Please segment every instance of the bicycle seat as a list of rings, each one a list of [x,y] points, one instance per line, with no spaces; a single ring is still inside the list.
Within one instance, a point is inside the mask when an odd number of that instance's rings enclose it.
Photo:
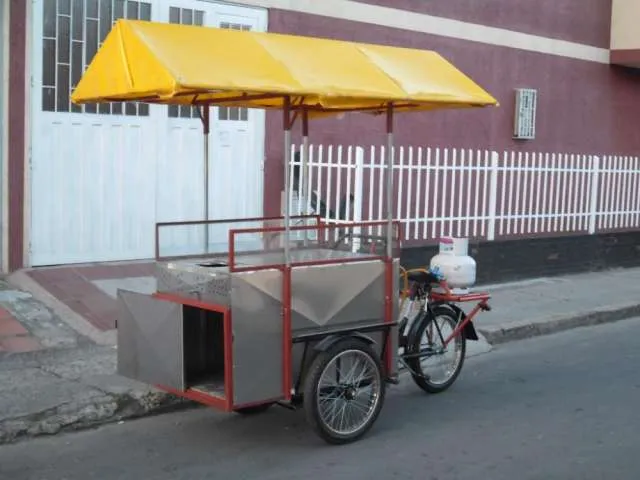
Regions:
[[[408,280],[414,282],[423,284],[438,283],[438,278],[431,273],[425,272],[419,271],[421,272],[412,272],[408,274]]]

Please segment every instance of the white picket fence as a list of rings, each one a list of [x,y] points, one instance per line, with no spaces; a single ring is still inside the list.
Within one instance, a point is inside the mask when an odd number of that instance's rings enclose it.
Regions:
[[[402,221],[404,239],[408,241],[423,241],[449,235],[491,240],[512,236],[529,236],[564,233],[591,233],[640,227],[640,163],[638,157],[630,157],[503,151],[401,147],[394,152],[394,219]],[[384,219],[385,167],[385,147],[364,148],[356,146],[310,145],[308,162],[308,190],[325,203],[326,210],[321,215],[328,221],[375,221]],[[294,213],[320,213],[320,208],[310,194],[304,206],[299,203],[294,190],[291,208]],[[301,165],[301,159],[293,159],[290,166],[292,175]],[[292,152],[302,150],[302,146],[294,145]],[[344,202],[344,198],[352,198],[351,202]]]

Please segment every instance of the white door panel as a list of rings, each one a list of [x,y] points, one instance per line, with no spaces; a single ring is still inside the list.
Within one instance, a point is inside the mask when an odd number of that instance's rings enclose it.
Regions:
[[[165,153],[160,160],[161,164],[157,178],[157,217],[159,222],[191,221],[204,219],[204,167],[203,126],[197,108],[186,106],[168,106],[163,108],[162,114],[166,127],[166,143]],[[204,226],[173,226],[160,229],[160,255],[182,255],[203,252]],[[167,3],[165,11],[167,22],[191,25],[216,26],[216,7],[212,3],[172,0]]]
[[[263,216],[264,144],[265,113],[261,110],[232,107],[219,107],[214,110],[215,127],[212,131],[213,143],[210,176],[210,210],[213,217],[229,217],[228,210],[225,206],[230,204],[234,206],[233,218],[251,218]],[[266,29],[266,17],[262,11],[249,10],[236,7],[230,7],[219,14],[217,27],[248,31],[262,31]],[[255,249],[260,242],[259,236],[246,234],[237,238],[237,248]],[[225,236],[225,225],[215,230],[217,239]],[[255,223],[235,224],[235,228],[255,228]]]
[[[68,103],[69,94],[116,18],[125,17],[220,26],[223,22],[241,24],[260,31],[266,29],[266,11],[195,0],[106,0],[60,1],[34,0],[33,5],[30,198],[31,202],[30,263],[36,265],[151,258],[154,253],[154,225],[156,221],[202,220],[204,211],[204,170],[202,125],[194,110],[169,113],[169,107],[128,104],[77,107]],[[264,112],[252,111],[223,117],[217,109],[212,109],[209,164],[210,180],[210,217],[262,216],[264,138]],[[201,239],[202,232],[192,228],[171,231],[168,246],[183,247]]]

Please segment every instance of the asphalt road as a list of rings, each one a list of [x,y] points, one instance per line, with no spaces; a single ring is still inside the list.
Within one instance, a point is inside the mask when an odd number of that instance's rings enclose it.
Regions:
[[[431,397],[421,393],[408,378],[391,390],[379,420],[366,438],[355,444],[339,447],[326,446],[306,428],[302,413],[275,408],[257,417],[224,416],[204,409],[139,420],[88,431],[23,442],[0,448],[0,478],[9,480],[116,479],[324,479],[444,479],[509,480],[640,479],[640,318],[627,321],[504,345],[487,354],[470,358],[455,386],[445,394]]]

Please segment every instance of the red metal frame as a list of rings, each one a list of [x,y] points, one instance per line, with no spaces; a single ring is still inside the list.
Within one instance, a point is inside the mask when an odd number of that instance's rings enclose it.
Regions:
[[[214,105],[247,101],[284,98],[282,94],[245,94],[238,96],[221,97],[213,99],[195,100],[199,95],[219,94],[220,90],[197,89],[184,92],[176,93],[175,96],[184,96],[182,97],[194,96],[194,100],[188,103],[184,103],[184,105]],[[161,97],[154,95],[155,96],[141,97],[136,101],[139,102],[165,104],[171,103],[166,101]],[[105,100],[115,102],[122,102],[122,99],[114,97],[105,97]],[[273,108],[278,108],[274,106]]]
[[[293,262],[288,266],[281,263],[268,265],[241,267],[236,266],[235,237],[240,234],[254,233],[285,232],[287,227],[267,227],[229,230],[229,270],[233,272],[254,271],[277,268],[282,272],[283,284],[282,312],[283,320],[283,336],[282,340],[283,356],[282,384],[284,400],[291,400],[292,372],[292,324],[291,319],[292,285],[291,273],[293,267],[351,263],[375,260],[385,261],[385,298],[384,319],[385,323],[393,323],[393,258],[389,258],[385,255],[373,255],[350,259],[319,260],[315,261]],[[318,226],[299,226],[289,227],[289,231],[302,231],[316,228],[324,233],[324,229],[329,228],[367,227],[388,226],[388,221],[368,222],[346,222],[331,226],[321,221]],[[392,338],[390,334],[386,340],[384,361],[388,372],[392,371],[393,366],[392,357]],[[398,242],[402,242],[402,229],[399,221],[392,221],[397,233],[396,237]]]
[[[156,387],[167,392],[229,412],[234,409],[233,392],[233,352],[232,317],[231,310],[227,307],[215,304],[207,303],[173,294],[159,293],[154,293],[153,297],[157,299],[194,307],[223,314],[224,371],[224,398],[198,391],[190,388],[184,391],[180,391],[172,388],[161,385],[156,385]]]
[[[317,260],[297,262],[292,262],[291,266],[295,267],[308,266],[317,266],[339,264],[357,263],[365,261],[378,260],[383,260],[380,256],[374,255],[362,256],[364,257],[328,260]],[[238,267],[233,268],[232,272],[239,272],[258,271],[272,269],[282,269],[281,263],[275,263],[273,264],[256,266]]]
[[[292,326],[291,315],[292,293],[292,267],[350,263],[374,260],[385,261],[385,323],[393,323],[393,258],[389,258],[385,255],[369,255],[353,259],[342,259],[296,262],[289,265],[278,264],[254,267],[236,267],[235,262],[235,236],[239,234],[254,233],[283,232],[287,229],[283,226],[276,227],[267,227],[229,230],[229,269],[234,272],[259,270],[277,268],[282,272],[283,291],[282,306],[283,328],[282,344],[283,354],[282,387],[283,398],[287,401],[291,399],[292,375]],[[244,407],[233,404],[233,388],[232,323],[231,310],[227,307],[200,301],[173,294],[156,293],[152,296],[159,299],[216,312],[223,314],[224,344],[224,381],[225,399],[191,389],[180,391],[161,385],[156,386],[170,393],[226,411]],[[317,218],[317,225],[289,227],[290,231],[296,231],[317,229],[319,237],[326,228],[368,227],[383,226],[389,225],[386,221],[372,222],[347,222],[332,226],[322,222],[320,216],[310,216],[302,215],[289,218]],[[259,217],[261,218],[156,223],[156,239],[161,226],[235,223],[250,221],[282,220],[284,217]],[[388,336],[385,348],[385,363],[389,372],[392,367],[392,337]],[[402,235],[400,222],[394,221],[397,241],[401,243]],[[253,403],[249,406],[270,402],[266,400]]]
[[[444,346],[447,346],[451,341],[454,338],[463,330],[468,323],[470,323],[477,314],[483,307],[481,303],[476,305],[472,311],[468,314],[463,322],[459,324],[444,342]]]
[[[283,344],[283,395],[285,400],[291,400],[292,375],[292,367],[291,363],[293,346],[292,341],[292,325],[291,316],[292,290],[291,286],[292,280],[291,276],[292,272],[291,266],[286,266],[282,269],[283,277],[283,298],[282,302],[283,320],[283,336],[282,340]]]
[[[267,221],[284,220],[284,216],[271,216],[267,217],[232,218],[228,219],[204,220],[165,222],[159,222],[155,224],[155,257],[156,261],[173,259],[194,257],[196,255],[187,255],[168,257],[161,257],[159,251],[159,234],[160,228],[175,226],[206,225],[232,224],[236,223],[249,222]],[[320,215],[294,215],[289,218],[292,219],[315,219],[317,228],[322,223],[322,219]]]
[[[271,94],[243,94],[238,96],[220,97],[214,99],[210,99],[199,101],[194,101],[193,104],[196,105],[200,105],[223,104],[249,101],[281,98],[283,95]],[[203,94],[220,93],[218,92],[212,92],[202,92],[197,94]],[[186,96],[192,94],[192,92],[185,92]]]
[[[322,106],[309,105],[293,106],[290,108],[295,111],[304,109],[313,112],[330,112],[339,113],[362,112],[372,112],[375,114],[380,114],[387,113],[389,109],[389,103],[382,103],[377,106],[365,107],[343,108],[326,108]],[[398,103],[393,105],[393,109],[396,110],[406,108],[414,108],[420,105],[413,103],[408,103],[402,104]]]
[[[161,385],[156,385],[157,388],[171,394],[206,405],[225,412],[230,412],[234,410],[226,399],[222,399],[218,397],[195,390],[189,389],[185,391],[181,391]]]
[[[438,302],[455,303],[478,302],[469,314],[467,314],[464,321],[459,324],[447,338],[444,342],[445,347],[465,328],[468,323],[472,322],[474,318],[480,311],[489,309],[488,300],[491,298],[489,293],[484,292],[461,294],[456,294],[451,291],[446,281],[442,281],[439,285],[445,292],[431,292],[429,296],[430,300]]]
[[[393,281],[393,259],[386,258],[385,263],[385,316],[385,323],[394,323],[393,306],[393,300],[392,295],[394,294]],[[393,361],[392,348],[394,348],[392,341],[392,334],[387,335],[385,350],[385,357],[383,360],[385,363],[386,370],[389,374],[393,369]]]
[[[234,272],[253,271],[278,268],[282,268],[283,262],[257,266],[238,267],[235,262],[236,257],[235,242],[235,237],[240,234],[263,233],[271,233],[286,232],[285,226],[278,226],[276,227],[261,227],[241,229],[233,229],[229,230],[229,271]],[[350,228],[364,227],[387,226],[387,221],[365,222],[346,222],[333,226],[321,221],[317,226],[293,226],[288,229],[291,231],[301,231],[317,229],[319,235],[326,229]],[[384,254],[376,254],[355,258],[328,260],[319,260],[296,262],[292,262],[290,266],[315,266],[333,264],[350,263],[377,260],[386,260],[386,253]],[[402,234],[399,221],[392,222],[397,228],[396,242],[402,242]],[[260,252],[270,251],[268,250],[262,250]]]

